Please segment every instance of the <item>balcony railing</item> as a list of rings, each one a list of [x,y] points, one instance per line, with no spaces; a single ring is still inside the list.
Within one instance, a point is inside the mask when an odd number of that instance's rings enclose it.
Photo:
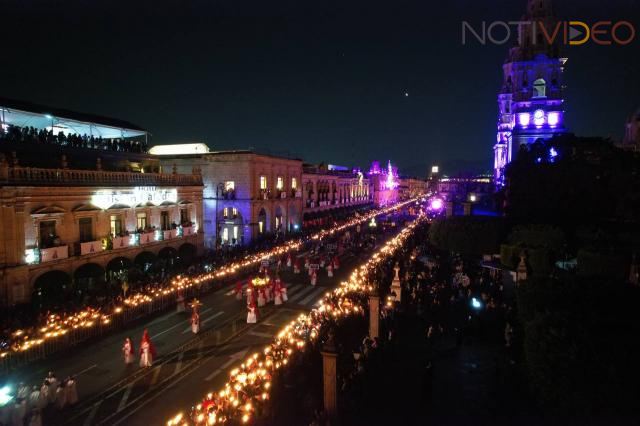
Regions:
[[[102,251],[103,251],[103,245],[101,240],[95,240],[97,241],[93,241],[80,243],[80,254],[83,255],[98,253]]]
[[[85,186],[103,185],[108,186],[202,186],[202,177],[198,175],[151,173],[121,172],[92,170],[56,169],[50,169],[26,167],[9,167],[6,163],[0,166],[0,184],[68,186],[68,185]]]
[[[60,246],[43,249],[40,249],[40,263],[50,262],[51,261],[68,258],[69,252],[68,245],[64,245]]]

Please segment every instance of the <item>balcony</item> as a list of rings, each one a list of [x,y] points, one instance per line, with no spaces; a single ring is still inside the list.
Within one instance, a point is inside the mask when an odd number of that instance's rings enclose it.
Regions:
[[[93,241],[80,243],[80,255],[86,255],[91,254],[98,253],[104,250],[103,245],[101,240],[95,240],[97,241]]]
[[[143,232],[138,234],[139,236],[139,244],[141,245],[145,245],[153,242],[156,241],[155,232],[156,231],[151,231],[149,232]]]
[[[0,168],[0,184],[9,185],[35,185],[58,186],[184,186],[202,186],[202,177],[198,175],[151,173],[119,172],[96,170],[53,169],[13,166],[5,165]]]
[[[40,263],[50,262],[51,261],[68,258],[69,252],[68,245],[63,245],[44,249],[40,249]]]

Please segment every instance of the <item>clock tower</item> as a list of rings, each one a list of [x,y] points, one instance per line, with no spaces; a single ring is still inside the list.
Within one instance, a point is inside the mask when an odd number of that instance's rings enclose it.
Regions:
[[[564,125],[564,96],[563,75],[566,58],[560,57],[558,44],[547,42],[547,34],[553,35],[557,21],[552,10],[551,0],[528,0],[527,14],[520,20],[530,23],[519,27],[518,44],[510,49],[503,67],[503,84],[498,96],[498,110],[497,139],[494,148],[494,179],[498,187],[504,185],[504,170],[507,164],[512,161],[519,149],[520,145],[532,143],[541,138],[546,139],[556,134],[566,132]],[[557,34],[558,40],[562,34]]]

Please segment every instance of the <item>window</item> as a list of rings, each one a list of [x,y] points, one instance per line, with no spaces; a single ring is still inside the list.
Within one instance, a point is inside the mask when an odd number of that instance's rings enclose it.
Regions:
[[[229,214],[229,209],[226,207],[224,207],[223,210],[223,216],[225,219],[228,218]]]
[[[93,233],[92,218],[79,218],[79,232],[80,242],[84,242],[93,241]]]
[[[188,209],[184,208],[180,210],[180,220],[181,224],[184,224],[190,222]]]
[[[56,236],[56,221],[41,221],[39,224],[40,248],[45,248],[52,247]]]
[[[291,180],[291,188],[294,190],[298,189],[297,188],[297,181],[296,177],[292,177]]]
[[[235,190],[235,182],[233,181],[226,181],[225,184],[224,189],[225,187],[225,191],[231,191]]]
[[[144,212],[140,212],[138,213],[137,214],[137,223],[136,225],[137,229],[142,229],[142,230],[146,229],[147,225],[147,214]]]
[[[123,233],[121,216],[117,215],[111,215],[110,218],[110,225],[111,233],[114,237],[119,236]]]
[[[238,238],[238,226],[234,226],[233,229],[233,236],[234,242],[236,242]]]
[[[259,221],[258,224],[259,228],[259,232],[261,235],[264,231],[264,223],[263,221]]]
[[[229,234],[228,229],[226,226],[224,229],[223,227],[222,240],[224,242],[228,242],[229,238]]]
[[[161,211],[161,226],[162,230],[169,230],[170,228],[169,216],[169,212],[165,210],[166,211]]]
[[[267,188],[267,177],[265,176],[260,176],[260,189],[262,190],[266,190]]]
[[[235,208],[232,208],[232,214],[233,218],[236,218],[238,214],[238,212],[237,208],[233,207]]]
[[[546,83],[544,79],[538,79],[534,81],[533,89],[534,88],[533,96],[536,97],[546,97]]]
[[[278,176],[277,179],[276,188],[279,190],[283,190],[284,188],[284,180],[282,176]]]

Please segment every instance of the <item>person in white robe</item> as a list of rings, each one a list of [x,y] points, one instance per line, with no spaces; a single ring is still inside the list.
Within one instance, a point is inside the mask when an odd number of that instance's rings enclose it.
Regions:
[[[134,362],[135,358],[135,350],[132,341],[129,337],[127,337],[122,348],[122,349],[125,365],[130,365]]]
[[[151,367],[156,354],[154,346],[148,334],[148,330],[145,328],[141,342],[139,351],[140,353],[140,366],[144,368]]]

